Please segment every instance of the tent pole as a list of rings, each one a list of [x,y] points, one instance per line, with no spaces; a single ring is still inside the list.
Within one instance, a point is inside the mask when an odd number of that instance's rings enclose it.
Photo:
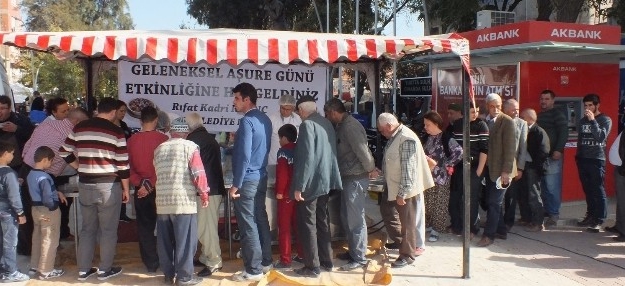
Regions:
[[[354,92],[352,100],[352,112],[356,114],[358,114],[359,90],[359,71],[358,69],[354,69],[355,76],[354,77]],[[360,0],[356,0],[355,3],[356,7],[355,8],[356,13],[355,22],[355,34],[359,34],[359,22],[360,24],[359,10]]]
[[[397,114],[397,107],[396,109],[397,101],[397,60],[394,60],[392,65],[393,71],[392,84],[393,90],[391,94],[392,96],[392,107],[393,113]],[[393,0],[393,36],[396,36],[396,30],[397,14],[396,16],[397,8],[397,0]]]
[[[383,155],[382,140],[380,134],[377,130],[377,119],[379,115],[385,111],[383,107],[384,103],[384,96],[382,96],[380,82],[380,62],[375,60],[374,65],[374,74],[375,78],[374,81],[375,85],[374,87],[370,87],[373,98],[373,109],[372,116],[374,117],[371,122],[377,133],[376,140],[376,151],[374,155],[376,163],[381,163]],[[375,165],[381,168],[381,165]]]
[[[337,79],[338,87],[338,98],[342,100],[343,88],[343,67],[339,65],[338,72],[338,81]],[[338,33],[341,34],[342,32],[342,17],[341,19],[342,13],[342,0],[338,0],[338,20],[337,18],[338,26]]]
[[[94,89],[93,78],[94,80],[93,73],[93,60],[89,59],[87,59],[86,61],[85,59],[86,83],[86,91],[87,95],[85,99],[86,108],[89,115],[92,115],[96,106],[92,103],[95,103]]]
[[[465,151],[470,150],[470,109],[469,82],[470,78],[467,70],[461,67],[462,75],[463,99],[463,138],[463,158],[463,202],[463,270],[463,274],[462,276],[465,280],[470,278],[470,219],[471,189],[471,167],[470,152]]]

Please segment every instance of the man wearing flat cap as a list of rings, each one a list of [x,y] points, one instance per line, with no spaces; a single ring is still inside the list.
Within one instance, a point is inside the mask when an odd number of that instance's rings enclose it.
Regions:
[[[291,196],[297,201],[296,210],[298,235],[304,255],[304,267],[294,271],[300,276],[315,277],[320,276],[320,270],[331,271],[333,267],[331,250],[328,212],[329,190],[334,189],[341,189],[342,185],[336,155],[336,135],[331,122],[317,112],[317,106],[313,97],[305,96],[298,100],[296,107],[303,121],[300,127],[294,158],[294,172],[291,184]]]
[[[296,103],[295,99],[292,95],[286,94],[281,97],[279,101],[279,113],[275,113],[270,116],[270,118],[272,125],[272,130],[270,151],[268,157],[268,164],[267,169],[270,178],[275,178],[275,171],[277,163],[277,152],[280,147],[278,131],[284,124],[290,124],[294,126],[298,129],[302,121],[299,115],[294,112]]]
[[[164,282],[171,285],[176,278],[176,285],[194,285],[201,282],[203,278],[193,277],[194,270],[193,259],[197,246],[197,202],[199,201],[202,208],[206,208],[209,203],[208,194],[210,190],[200,154],[200,147],[195,143],[186,139],[189,129],[184,116],[172,121],[171,128],[172,138],[159,145],[154,152],[154,165],[157,179],[155,187],[157,191],[155,199],[157,212],[157,247],[160,267],[164,273]]]

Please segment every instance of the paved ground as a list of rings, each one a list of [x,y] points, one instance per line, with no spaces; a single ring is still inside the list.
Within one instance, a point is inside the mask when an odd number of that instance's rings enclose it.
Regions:
[[[462,237],[445,234],[440,241],[428,244],[426,253],[417,259],[415,265],[397,271],[393,270],[393,285],[407,285],[417,283],[424,285],[625,285],[625,243],[614,242],[610,233],[603,232],[596,234],[584,232],[582,228],[570,226],[585,210],[585,203],[569,203],[563,206],[559,226],[540,233],[529,233],[518,227],[512,229],[507,240],[496,240],[495,244],[487,248],[470,247],[470,279],[462,279]],[[612,225],[614,218],[614,204],[610,204],[610,220],[605,225]],[[473,239],[472,247],[478,240]]]
[[[580,285],[625,285],[625,243],[617,243],[611,240],[612,235],[604,232],[597,234],[583,232],[583,229],[571,226],[575,219],[583,214],[586,206],[582,202],[565,204],[562,209],[561,220],[558,227],[539,233],[528,233],[517,227],[513,228],[507,240],[498,240],[488,248],[470,247],[470,279],[462,279],[462,238],[458,236],[443,234],[438,242],[428,244],[424,255],[418,258],[413,265],[400,269],[390,269],[393,276],[391,285]],[[160,285],[162,276],[147,276],[139,260],[135,244],[121,244],[118,248],[116,263],[124,266],[124,273],[103,283],[91,278],[87,284],[116,285]],[[311,285],[360,285],[352,281],[359,281],[362,286],[363,269],[349,273],[324,273],[320,280],[304,280]],[[52,281],[32,281],[25,283],[14,283],[18,285],[80,285],[76,279],[76,269],[74,260],[66,257],[62,267],[69,272],[62,278]],[[204,281],[201,285],[248,285],[229,282],[229,277],[241,268],[241,260],[225,261],[223,271]],[[372,215],[372,220],[376,220],[377,206],[372,202],[368,207],[367,213]],[[26,270],[28,266],[28,257],[19,257],[20,268]],[[612,225],[614,217],[614,205],[610,204],[609,220],[605,225]],[[64,242],[65,251],[73,252],[73,242]],[[389,258],[392,262],[398,253],[389,250]],[[340,266],[343,262],[335,259],[335,266]],[[284,282],[274,282],[270,285],[284,285]],[[288,276],[293,273],[288,271],[283,273]],[[473,239],[471,246],[476,243],[478,239]]]

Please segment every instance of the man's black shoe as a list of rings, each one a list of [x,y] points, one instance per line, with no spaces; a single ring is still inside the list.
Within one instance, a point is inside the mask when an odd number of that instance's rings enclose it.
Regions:
[[[591,218],[593,217],[588,215],[582,220],[577,222],[577,226],[584,227],[588,227],[593,225],[594,223],[594,218]]]
[[[320,268],[325,271],[328,272],[332,272],[333,270],[333,266],[332,262],[321,262],[320,264]]]
[[[295,273],[300,276],[315,278],[319,277],[320,273],[320,272],[319,268],[314,268],[302,267],[302,268],[294,270]]]
[[[394,243],[386,243],[385,246],[387,249],[399,249],[401,244],[396,242],[392,242]]]
[[[119,220],[123,222],[129,223],[130,222],[134,220],[132,219],[126,215],[121,215],[123,216],[120,216]]]
[[[594,223],[593,224],[587,227],[586,230],[588,232],[595,233],[599,233],[601,230],[601,224],[595,223]]]
[[[398,257],[396,261],[394,261],[391,265],[392,268],[401,268],[411,264],[415,261],[414,260],[408,257],[401,256],[399,257]]]
[[[200,277],[207,277],[212,275],[212,273],[208,267],[204,267],[202,270],[197,273],[197,276]]]
[[[351,255],[347,252],[342,252],[344,253],[340,253],[336,255],[336,258],[342,260],[348,261],[352,260],[352,259]]]
[[[618,229],[616,228],[616,224],[615,226],[609,227],[605,227],[604,230],[608,232],[614,233],[618,233],[616,234],[620,233]]]
[[[222,269],[222,267],[212,267],[214,268],[208,267],[207,266],[197,273],[198,278],[199,277],[206,277],[210,276],[214,273]]]
[[[506,240],[507,238],[507,234],[503,234],[497,233],[495,234],[495,238],[503,240]]]
[[[193,266],[197,267],[201,266],[202,267],[206,267],[206,265],[204,265],[201,261],[200,263],[199,259],[194,259],[193,262]]]

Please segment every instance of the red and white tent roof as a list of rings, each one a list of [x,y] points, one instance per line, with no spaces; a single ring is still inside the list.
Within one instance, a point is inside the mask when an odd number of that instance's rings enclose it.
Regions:
[[[313,33],[282,31],[215,29],[203,30],[141,31],[135,30],[107,31],[49,32],[19,32],[0,34],[0,43],[13,46],[51,52],[60,57],[104,58],[110,60],[136,60],[143,57],[148,57],[154,60],[166,59],[174,63],[185,61],[192,64],[201,61],[213,64],[225,61],[235,65],[249,61],[262,65],[268,62],[287,64],[294,62],[315,63],[356,62],[362,59],[398,58],[405,54],[430,50],[436,52],[446,53],[453,52],[468,62],[469,44],[467,40],[455,34],[418,38],[402,38],[383,36]]]

